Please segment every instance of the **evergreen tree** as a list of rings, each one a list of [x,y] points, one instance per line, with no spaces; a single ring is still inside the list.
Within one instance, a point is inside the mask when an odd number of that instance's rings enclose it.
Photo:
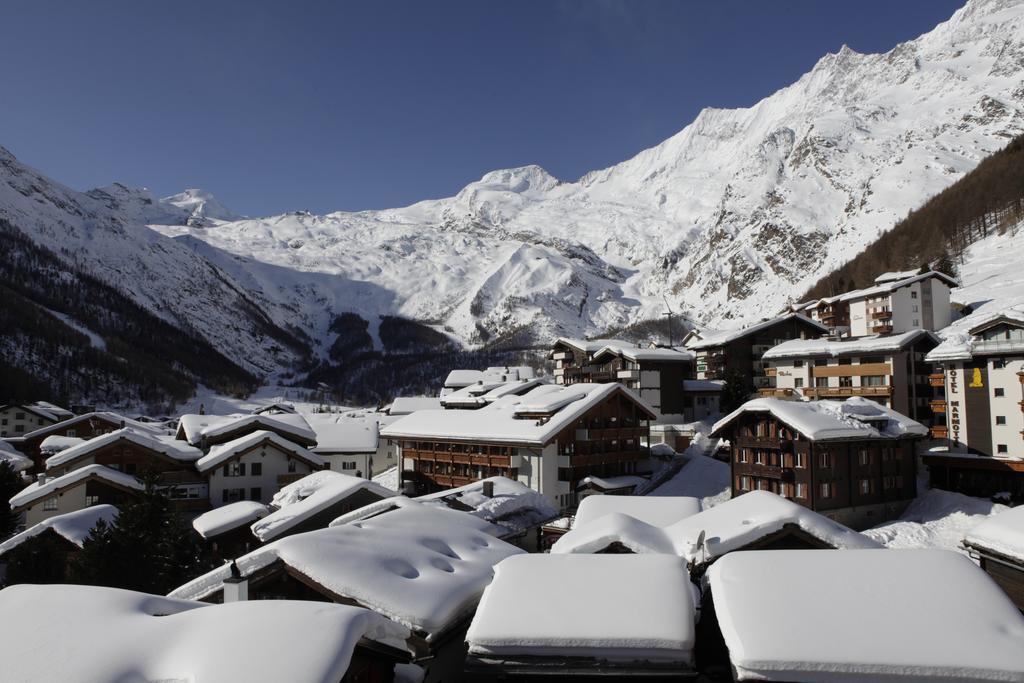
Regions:
[[[730,369],[726,374],[724,387],[721,396],[721,412],[728,413],[736,409],[748,400],[750,393],[750,388],[743,374],[738,369]]]
[[[3,459],[0,463],[0,542],[13,534],[19,524],[19,517],[12,512],[8,500],[24,487],[24,483],[19,475],[7,461]]]
[[[21,583],[46,584],[65,582],[65,565],[64,554],[51,537],[44,534],[26,541],[7,553],[5,559],[7,566],[3,585],[13,585]]]
[[[952,276],[955,276],[957,271],[954,263],[947,248],[942,254],[936,263],[934,269],[939,272]]]
[[[115,587],[159,594],[164,594],[213,567],[203,545],[173,508],[168,497],[149,482],[138,500],[124,507],[113,524],[98,523],[83,546],[82,552],[69,568],[68,577],[71,582]]]

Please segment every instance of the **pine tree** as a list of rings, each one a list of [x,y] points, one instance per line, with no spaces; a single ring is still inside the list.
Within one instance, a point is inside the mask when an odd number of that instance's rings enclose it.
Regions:
[[[24,487],[24,483],[7,460],[2,460],[0,464],[0,540],[4,540],[13,534],[19,523],[19,516],[13,513],[9,505],[9,499]]]
[[[748,400],[750,393],[750,389],[744,376],[738,369],[733,369],[726,372],[725,383],[721,396],[721,412],[728,413],[736,409]]]
[[[934,266],[934,270],[951,276],[955,276],[957,272],[956,267],[947,248],[942,254]]]

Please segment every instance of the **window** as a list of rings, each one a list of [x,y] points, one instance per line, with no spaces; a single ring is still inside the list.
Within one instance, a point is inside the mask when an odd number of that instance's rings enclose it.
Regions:
[[[744,463],[748,463],[748,449],[743,448],[738,450],[736,456],[737,462]]]
[[[25,413],[23,412],[16,412],[15,415],[15,419],[18,420],[24,420],[25,418]]]
[[[764,465],[765,463],[764,455],[763,451],[758,450],[755,454],[755,463],[759,465]]]
[[[87,495],[85,498],[85,503],[86,507],[89,507],[98,504],[99,500],[99,497],[94,495],[92,496]]]
[[[859,479],[859,491],[861,495],[865,495],[870,494],[871,490],[871,479]]]
[[[779,482],[777,494],[783,497],[792,497],[789,491],[789,487],[787,484]]]
[[[297,465],[296,461],[292,459],[289,459],[287,467],[287,471],[290,473],[295,473]]]
[[[817,367],[826,366],[829,364],[828,363],[827,359],[815,359],[814,362],[814,366]]]
[[[261,501],[262,497],[262,491],[261,487],[252,487],[250,490],[250,501]]]
[[[828,388],[828,377],[815,377],[815,386],[821,388]]]
[[[224,489],[222,493],[222,502],[226,503],[231,502],[235,502],[245,500],[245,488],[235,488],[233,489]]]
[[[224,467],[223,473],[225,477],[230,477],[245,476],[245,463],[235,461],[227,464]]]
[[[821,497],[824,498],[832,498],[832,483],[821,483],[820,487]]]
[[[918,297],[918,293],[915,291],[911,291],[911,299],[917,299]]]
[[[1005,396],[1005,392],[1003,388],[999,387],[995,388],[994,389],[994,396],[997,397],[1001,397]]]
[[[870,386],[874,387],[886,385],[886,376],[882,375],[866,375],[861,378],[861,386]]]
[[[71,437],[75,437],[76,435],[76,430],[74,429],[70,429],[66,430],[66,436]]]
[[[1005,454],[1008,453],[1008,448],[1006,444],[1001,444],[997,445],[997,452],[1001,454]]]
[[[802,483],[795,483],[795,498],[806,499],[806,484]]]
[[[852,358],[846,357],[848,358],[841,358],[838,360],[838,364],[841,365],[851,365],[852,363]]]
[[[871,464],[871,456],[870,452],[866,449],[860,449],[858,456],[859,458],[859,464],[862,466],[867,466]]]
[[[750,477],[745,475],[739,477],[739,489],[742,491],[748,491],[751,489],[750,484]]]
[[[996,425],[1006,425],[1006,417],[1004,416],[996,416],[995,421]]]
[[[45,511],[56,511],[58,508],[58,500],[57,496],[53,496],[44,500],[42,509]]]
[[[819,466],[822,468],[832,468],[832,461],[830,453],[824,452],[819,454]]]
[[[354,462],[343,462],[342,465],[342,469],[345,470],[355,470],[357,466],[358,465]]]
[[[888,476],[883,478],[883,485],[886,490],[890,489],[895,488],[896,484],[896,477]]]
[[[757,486],[758,490],[769,490],[769,484],[768,480],[764,479],[759,479]]]
[[[916,304],[912,305],[912,312],[916,312],[915,313],[919,311],[918,306],[919,305]]]
[[[325,461],[324,464],[323,469],[330,470],[331,468],[331,464],[329,461]],[[390,454],[388,456],[390,459]]]
[[[1005,361],[1002,359],[993,359],[992,363],[993,369],[1003,369],[1005,366]]]
[[[852,387],[852,376],[839,376],[839,387]]]
[[[251,476],[262,476],[262,463],[251,463]]]
[[[912,327],[919,327],[920,325],[919,320],[914,318]]]
[[[25,431],[25,426],[22,424],[16,424],[14,430],[17,433],[21,433]]]
[[[794,459],[795,467],[801,469],[806,467],[805,458],[804,454],[797,451],[794,455]]]
[[[805,365],[803,360],[794,360],[793,363],[793,367],[797,368],[801,368]]]
[[[794,384],[795,388],[803,388],[804,384],[804,379],[802,378],[795,378],[794,380]]]

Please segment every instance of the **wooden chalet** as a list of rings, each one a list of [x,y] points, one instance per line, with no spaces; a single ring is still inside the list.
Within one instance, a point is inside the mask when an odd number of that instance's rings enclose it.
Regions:
[[[963,541],[963,545],[978,562],[981,567],[1007,595],[1020,610],[1024,611],[1024,507],[1019,506],[993,516],[971,529]]]

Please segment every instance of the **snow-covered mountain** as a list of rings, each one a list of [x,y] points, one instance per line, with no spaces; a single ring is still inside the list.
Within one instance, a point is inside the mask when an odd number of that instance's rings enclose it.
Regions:
[[[335,339],[328,329],[336,313],[352,311],[369,320],[372,336],[382,314],[425,321],[469,343],[478,343],[527,325],[538,337],[589,334],[661,315],[665,299],[692,319],[713,325],[745,322],[772,313],[864,247],[927,198],[945,188],[1024,129],[1024,0],[971,0],[948,21],[884,54],[861,55],[845,47],[824,57],[798,81],[745,110],[706,109],[677,135],[629,160],[564,183],[537,166],[493,171],[451,197],[391,210],[313,215],[303,212],[240,221],[204,193],[191,191],[163,200],[117,185],[81,195],[36,175],[16,193],[10,193],[12,160],[0,164],[0,217],[15,209],[29,234],[57,247],[71,243],[104,279],[120,282],[148,307],[189,324],[232,357],[262,368],[286,365],[294,357],[261,348],[247,304],[277,328],[303,329],[322,353]]]

